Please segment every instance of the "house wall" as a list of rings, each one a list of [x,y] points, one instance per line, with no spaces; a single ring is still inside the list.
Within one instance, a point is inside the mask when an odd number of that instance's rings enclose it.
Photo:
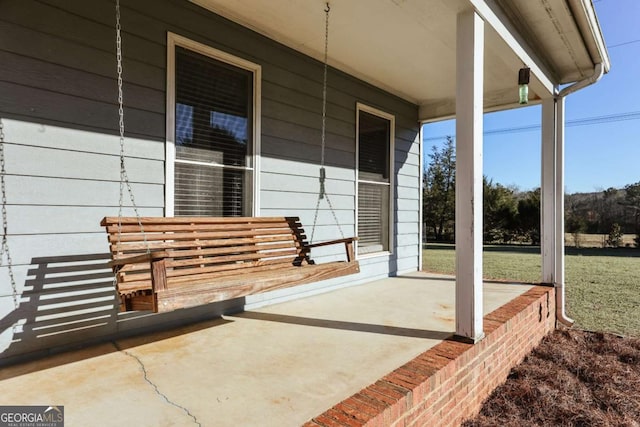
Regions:
[[[417,269],[419,249],[419,135],[418,107],[336,70],[330,68],[327,113],[327,189],[345,235],[355,235],[355,134],[356,102],[361,102],[396,116],[394,246],[392,255],[362,259],[360,275],[163,315],[143,313],[117,313],[110,270],[106,266],[108,255],[106,236],[98,223],[103,216],[119,214],[119,150],[113,1],[103,0],[6,0],[0,3],[0,116],[4,122],[10,244],[18,293],[23,293],[18,309],[14,305],[6,267],[0,267],[0,364],[26,354],[80,342],[87,343],[241,309]],[[169,31],[259,64],[262,68],[260,190],[259,215],[299,215],[304,224],[312,225],[317,197],[320,150],[322,64],[184,0],[122,0],[122,11],[127,169],[141,215],[160,216],[164,215],[166,66],[166,38]],[[326,205],[319,210],[316,241],[340,236]],[[342,249],[333,247],[315,256],[318,262],[335,258]],[[133,215],[126,193],[124,215]]]

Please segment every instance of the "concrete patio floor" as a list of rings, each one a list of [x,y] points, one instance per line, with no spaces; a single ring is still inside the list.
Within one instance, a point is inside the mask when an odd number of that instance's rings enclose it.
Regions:
[[[219,426],[298,426],[360,390],[451,335],[454,329],[454,280],[450,277],[424,273],[386,279],[246,312],[165,332],[125,339],[2,369],[0,373],[0,405],[65,405],[66,426],[119,425],[153,426],[186,425]],[[530,289],[529,285],[484,283],[484,314],[489,313]]]

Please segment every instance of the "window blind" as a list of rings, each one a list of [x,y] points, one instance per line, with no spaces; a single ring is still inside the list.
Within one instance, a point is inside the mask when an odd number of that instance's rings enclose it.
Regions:
[[[388,223],[389,199],[389,186],[360,182],[358,194],[358,244],[359,254],[388,250],[389,221]]]
[[[175,112],[175,188],[174,192],[175,214],[181,216],[241,216],[250,214],[252,166],[251,162],[252,146],[252,121],[253,73],[180,47],[176,47],[175,84],[176,97]]]
[[[390,128],[389,120],[385,119],[360,110],[359,125],[359,179],[363,180],[383,182],[389,182],[389,150]]]
[[[389,250],[389,227],[390,161],[390,121],[386,119],[364,111],[359,111],[358,132],[358,252],[362,254]]]

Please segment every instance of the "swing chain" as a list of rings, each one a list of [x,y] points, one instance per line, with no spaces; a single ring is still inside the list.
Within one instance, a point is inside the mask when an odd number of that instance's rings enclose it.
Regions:
[[[329,207],[340,234],[343,239],[344,234],[328,194],[326,193],[325,184],[326,177],[325,162],[326,134],[326,111],[327,89],[328,61],[329,22],[330,12],[330,5],[327,1],[325,10],[325,28],[324,51],[323,76],[322,105],[321,147],[321,152],[320,173],[319,177],[320,185],[319,196],[316,205],[310,241],[313,242],[319,212],[320,200],[326,198]]]
[[[119,200],[118,223],[118,236],[117,247],[120,247],[120,240],[122,225],[122,219],[124,199],[124,187],[126,186],[129,196],[143,239],[147,252],[149,252],[149,247],[135,200],[134,195],[125,166],[125,152],[124,148],[125,140],[125,133],[123,99],[123,78],[122,55],[121,21],[120,8],[120,1],[116,0],[116,48],[117,70],[118,102],[119,129],[120,149],[120,179]]]
[[[325,159],[325,151],[326,129],[326,110],[327,88],[328,60],[329,23],[330,11],[330,6],[327,1],[325,12],[325,29],[324,52],[323,74],[322,109],[321,145],[321,171],[324,171]],[[324,177],[321,172],[321,199],[324,194]]]
[[[13,270],[13,264],[8,243],[8,223],[7,206],[6,185],[5,178],[6,174],[5,163],[5,154],[4,149],[5,145],[4,124],[1,117],[0,119],[0,190],[2,197],[1,201],[2,205],[2,230],[3,228],[2,240],[0,250],[0,266],[3,266],[3,260],[6,254],[8,272],[12,289],[12,296],[15,309],[19,308],[18,294],[17,287]]]

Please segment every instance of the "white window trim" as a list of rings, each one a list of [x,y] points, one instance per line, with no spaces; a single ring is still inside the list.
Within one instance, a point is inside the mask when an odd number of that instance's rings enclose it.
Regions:
[[[167,32],[167,62],[166,115],[165,174],[165,216],[174,217],[175,193],[175,51],[176,46],[182,47],[217,60],[253,72],[253,117],[252,130],[253,151],[252,162],[253,168],[252,211],[251,216],[260,216],[260,158],[261,142],[260,138],[261,132],[261,66],[212,47],[170,32]]]
[[[390,124],[389,167],[389,229],[389,249],[384,251],[370,253],[358,255],[358,241],[355,242],[355,251],[357,259],[364,259],[391,255],[394,253],[395,241],[393,230],[394,230],[395,216],[394,206],[395,192],[395,116],[391,114],[362,103],[356,103],[356,133],[355,178],[356,185],[355,198],[356,211],[355,212],[355,221],[356,233],[358,229],[359,205],[358,207],[359,193],[359,182],[367,182],[367,180],[358,180],[359,170],[359,149],[360,145],[359,136],[359,126],[360,110],[376,116],[389,120]]]

